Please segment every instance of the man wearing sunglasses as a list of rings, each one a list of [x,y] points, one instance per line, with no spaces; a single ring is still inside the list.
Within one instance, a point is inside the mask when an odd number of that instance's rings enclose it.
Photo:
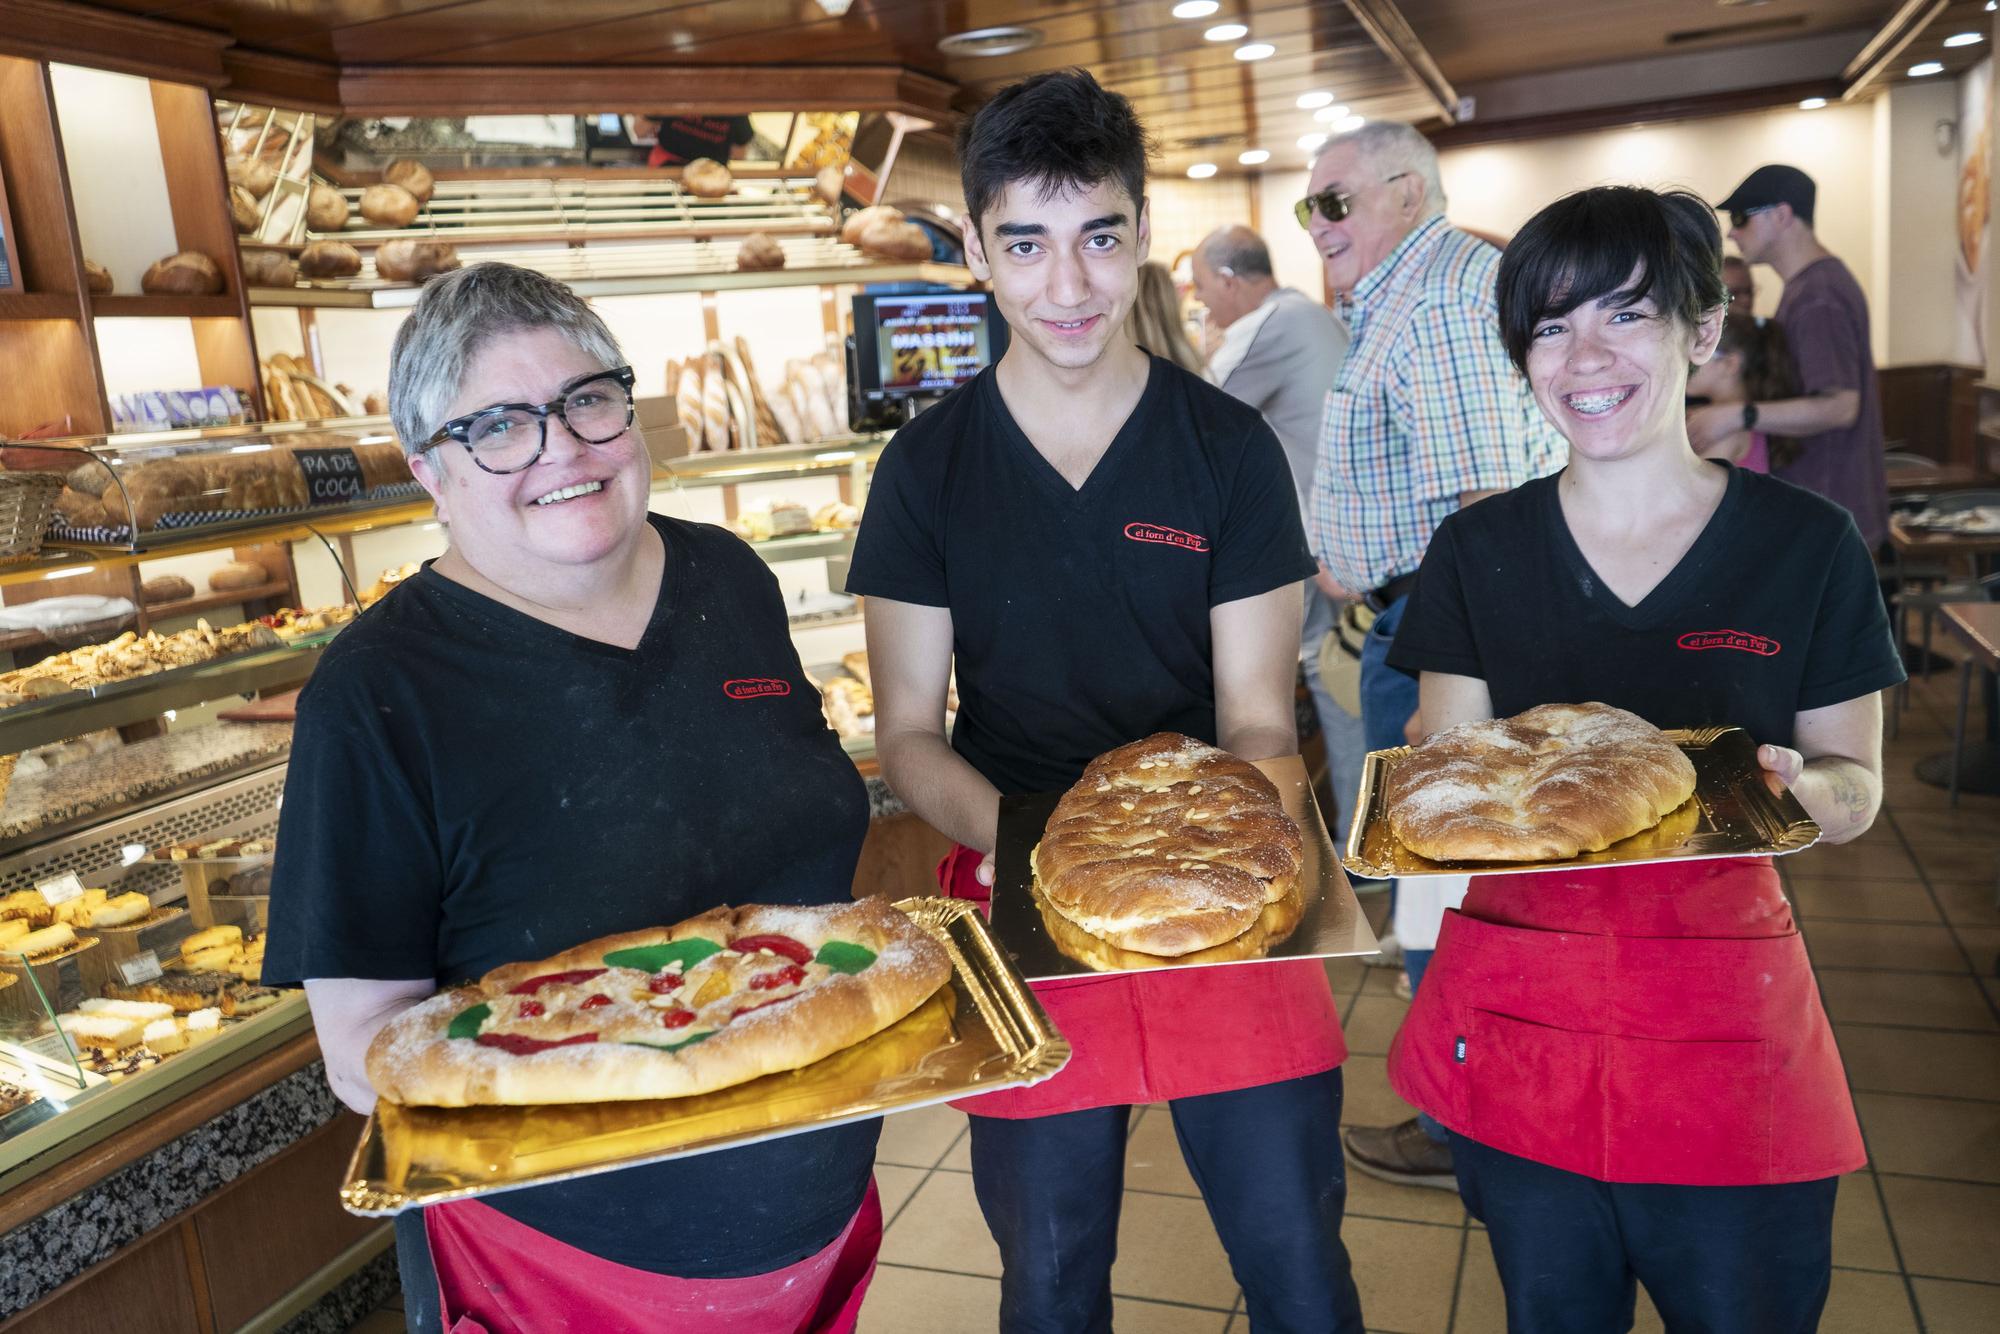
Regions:
[[[1813,228],[1816,187],[1810,176],[1795,167],[1773,163],[1756,169],[1716,208],[1728,218],[1730,238],[1750,264],[1768,264],[1785,284],[1775,316],[1791,348],[1802,396],[1785,400],[1711,405],[1694,409],[1688,420],[1690,441],[1698,452],[1746,428],[1793,439],[1800,447],[1796,458],[1776,470],[1778,476],[1845,506],[1870,549],[1880,549],[1887,538],[1887,496],[1884,459],[1885,442],[1869,337],[1869,317],[1865,295],[1849,269],[1820,243]]]
[[[1375,614],[1361,654],[1361,722],[1369,750],[1400,746],[1419,705],[1416,679],[1387,665],[1387,655],[1432,532],[1460,507],[1553,470],[1565,449],[1507,356],[1496,319],[1498,249],[1448,224],[1437,158],[1429,142],[1409,125],[1379,120],[1330,138],[1314,158],[1307,194],[1293,210],[1323,258],[1328,289],[1338,295],[1353,341],[1325,406],[1307,533],[1322,566],[1321,587],[1331,598],[1360,597]],[[1393,1182],[1456,1189],[1445,1131],[1426,1117],[1383,1128],[1355,1127],[1346,1137],[1347,1152],[1360,1170]],[[1400,953],[1412,989],[1420,984],[1444,912],[1463,891],[1463,882],[1430,880],[1396,890],[1393,929],[1382,959],[1392,964]]]

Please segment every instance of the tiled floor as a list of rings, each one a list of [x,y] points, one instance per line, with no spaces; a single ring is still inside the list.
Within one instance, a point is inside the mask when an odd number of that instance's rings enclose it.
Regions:
[[[1857,843],[1803,853],[1781,861],[1848,1067],[1873,1166],[1841,1182],[1836,1211],[1834,1277],[1823,1334],[1983,1334],[2000,1328],[2000,916],[2000,798],[1966,796],[1954,813],[1943,794],[1912,777],[1913,762],[1947,746],[1953,676],[1916,688],[1898,740],[1887,744],[1887,805],[1879,824]],[[973,1198],[963,1114],[942,1107],[888,1118],[876,1170],[890,1226],[861,1324],[862,1334],[973,1334],[996,1327],[999,1260]],[[1504,1328],[1500,1291],[1487,1242],[1453,1194],[1396,1187],[1351,1173],[1346,1237],[1371,1329],[1399,1334],[1499,1334]],[[1234,1278],[1179,1155],[1165,1109],[1145,1108],[1133,1118],[1114,1288],[1118,1329],[1129,1334],[1250,1334]],[[1343,961],[1329,967],[1353,1054],[1346,1067],[1346,1121],[1382,1125],[1410,1114],[1386,1084],[1384,1055],[1405,1007],[1392,993],[1392,974]],[[384,1310],[357,1328],[377,1334],[400,1328],[400,1316]],[[1663,1328],[1642,1299],[1638,1331]]]

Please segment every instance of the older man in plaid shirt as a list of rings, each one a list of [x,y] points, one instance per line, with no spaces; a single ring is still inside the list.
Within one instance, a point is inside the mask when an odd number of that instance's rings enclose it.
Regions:
[[[1496,319],[1498,249],[1449,225],[1435,151],[1413,127],[1381,120],[1329,139],[1315,158],[1307,196],[1295,209],[1323,257],[1328,287],[1341,295],[1353,342],[1326,403],[1308,523],[1309,537],[1322,564],[1321,586],[1332,596],[1362,598],[1376,615],[1362,652],[1361,701],[1366,745],[1372,750],[1398,746],[1418,706],[1417,680],[1387,665],[1386,656],[1430,537],[1442,520],[1463,506],[1556,469],[1564,456],[1564,442],[1540,412],[1503,347]],[[1456,1188],[1442,1127],[1413,1120],[1394,1127],[1349,1131],[1346,1146],[1358,1169],[1394,1182]],[[1420,984],[1440,906],[1415,915],[1408,900],[1397,917],[1424,916],[1422,938],[1407,939],[1401,954],[1412,988]]]

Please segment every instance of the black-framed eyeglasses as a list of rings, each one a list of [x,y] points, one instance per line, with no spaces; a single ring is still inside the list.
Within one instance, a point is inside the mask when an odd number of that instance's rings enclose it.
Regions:
[[[498,476],[518,472],[534,464],[546,449],[548,417],[554,414],[577,440],[592,445],[608,443],[628,430],[634,418],[633,388],[636,374],[629,365],[581,376],[565,387],[560,396],[543,404],[500,403],[446,422],[419,447],[420,454],[452,439],[464,445],[478,468]]]
[[[1731,210],[1728,214],[1732,229],[1741,229],[1746,226],[1750,218],[1773,209],[1779,205],[1771,204],[1740,210]]]
[[[1317,212],[1329,222],[1339,223],[1352,213],[1352,200],[1368,190],[1376,188],[1407,176],[1409,172],[1401,172],[1369,185],[1352,191],[1344,192],[1332,187],[1306,197],[1296,202],[1293,209],[1295,217],[1302,228],[1308,228],[1313,214]]]

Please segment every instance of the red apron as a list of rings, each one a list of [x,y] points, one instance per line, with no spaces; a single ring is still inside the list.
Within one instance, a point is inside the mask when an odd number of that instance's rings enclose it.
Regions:
[[[1342,1064],[1347,1054],[1330,988],[1319,960],[1199,967],[1103,977],[1078,977],[1032,983],[1032,989],[1057,1029],[1071,1042],[1075,1053],[1061,1073],[1034,1088],[998,1091],[951,1104],[968,1113],[1006,1118],[1024,1118],[1104,1106],[1141,1104],[1252,1087],[1322,1072]],[[989,889],[974,878],[982,854],[959,845],[938,864],[938,879],[947,896],[978,901],[986,912]]]
[[[445,1334],[620,1334],[670,1330],[678,1334],[852,1334],[882,1241],[882,1214],[879,1196],[872,1181],[861,1207],[842,1233],[815,1255],[770,1273],[730,1279],[692,1280],[654,1274],[607,1261],[548,1237],[473,1199],[426,1207],[423,1216],[438,1280]]]
[[[1861,1168],[1867,1162],[1842,1066],[1804,948],[1768,858],[1473,878],[1463,909],[1447,915],[1435,956],[1390,1052],[1389,1079],[1400,1096],[1454,1130],[1490,1147],[1602,1181],[1710,1186],[1772,1184],[1820,1179]]]

